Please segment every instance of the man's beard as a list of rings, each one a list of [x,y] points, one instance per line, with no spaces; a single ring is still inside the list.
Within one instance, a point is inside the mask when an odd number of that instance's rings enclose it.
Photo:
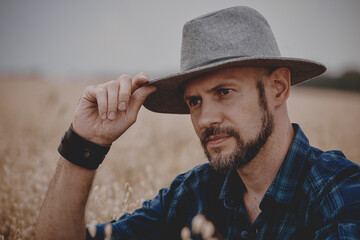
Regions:
[[[220,172],[227,173],[232,170],[236,170],[244,166],[253,160],[260,151],[265,144],[269,137],[273,131],[274,125],[273,119],[273,115],[269,112],[264,94],[264,90],[263,85],[258,83],[259,95],[260,106],[262,110],[262,124],[261,129],[255,139],[245,142],[238,131],[231,127],[222,127],[218,126],[209,128],[205,130],[202,134],[200,138],[202,146],[211,166],[216,170]],[[235,138],[236,142],[236,146],[234,150],[230,153],[226,154],[222,154],[220,149],[214,149],[215,152],[212,156],[206,148],[206,139],[213,135],[217,135],[222,134],[230,136]]]

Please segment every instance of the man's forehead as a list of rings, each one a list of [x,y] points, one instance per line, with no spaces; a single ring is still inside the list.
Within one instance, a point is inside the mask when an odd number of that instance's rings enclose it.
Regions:
[[[237,81],[241,82],[241,80],[249,79],[253,79],[255,72],[260,70],[260,68],[248,67],[237,67],[235,68],[229,68],[218,70],[203,74],[188,81],[184,83],[183,88],[183,93],[185,94],[195,87],[200,85],[203,87],[207,87],[212,88],[212,85],[220,84],[225,83],[232,81]]]

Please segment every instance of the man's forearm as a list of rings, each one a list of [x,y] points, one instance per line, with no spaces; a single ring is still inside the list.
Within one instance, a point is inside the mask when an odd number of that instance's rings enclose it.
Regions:
[[[51,182],[40,213],[35,232],[36,239],[85,239],[85,207],[93,179],[95,174],[95,170],[88,170],[75,165],[63,158],[60,158],[55,174]]]

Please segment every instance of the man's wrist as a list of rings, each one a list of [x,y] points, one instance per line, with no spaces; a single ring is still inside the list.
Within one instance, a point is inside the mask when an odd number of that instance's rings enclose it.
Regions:
[[[67,131],[64,134],[58,147],[58,152],[66,159],[74,164],[84,168],[94,170],[92,169],[97,169],[104,159],[109,150],[111,145],[109,146],[103,146],[99,145],[87,140],[79,135],[73,130],[71,125]]]

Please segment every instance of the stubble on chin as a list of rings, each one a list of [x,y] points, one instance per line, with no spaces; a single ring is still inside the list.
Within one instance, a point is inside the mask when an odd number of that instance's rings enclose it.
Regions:
[[[206,130],[202,135],[200,139],[205,154],[212,168],[219,172],[226,173],[230,171],[238,165],[237,161],[239,156],[244,154],[243,151],[243,141],[240,137],[238,131],[230,127],[215,127]],[[212,149],[212,155],[209,151],[206,146],[206,138],[213,135],[217,135],[218,134],[225,134],[229,136],[234,137],[236,141],[236,145],[234,150],[228,153],[223,153],[222,148],[216,148]]]
[[[211,155],[206,151],[205,151],[210,164],[212,168],[219,172],[227,174],[229,172],[234,169],[238,165],[237,161],[238,153],[230,152],[232,153],[222,153],[220,149],[219,152],[215,152],[215,153]]]

